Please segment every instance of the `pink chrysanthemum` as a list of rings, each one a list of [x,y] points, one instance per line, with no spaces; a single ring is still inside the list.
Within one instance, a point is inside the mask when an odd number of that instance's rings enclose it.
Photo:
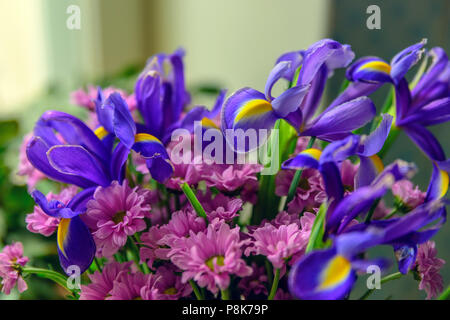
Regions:
[[[158,300],[160,295],[159,296],[159,291],[156,286],[156,284],[161,278],[152,274],[144,274],[140,272],[134,273],[125,273],[120,275],[114,282],[112,290],[110,292],[110,296],[107,297],[106,300]]]
[[[307,244],[298,225],[295,223],[288,225],[282,225],[278,227],[273,226],[272,224],[266,223],[264,226],[257,229],[250,235],[254,240],[251,246],[247,247],[244,253],[248,256],[251,254],[262,255],[266,256],[268,259],[276,269],[280,269],[284,267],[287,260],[301,253]]]
[[[89,85],[86,90],[81,88],[71,93],[70,101],[72,104],[84,107],[91,111],[95,111],[95,106],[94,101],[97,97],[97,87]],[[129,107],[130,111],[133,111],[137,106],[134,94],[128,95],[125,91],[111,87],[102,89],[105,99],[108,99],[109,95],[117,91],[127,103]]]
[[[200,193],[197,197],[201,203],[206,212],[209,222],[217,218],[229,221],[238,216],[237,212],[242,209],[243,202],[241,199],[237,198],[234,199],[226,196],[220,193],[213,197],[211,193],[208,191],[204,194]]]
[[[17,284],[18,289],[20,293],[24,292],[27,288],[27,285],[21,275],[21,268],[25,266],[28,261],[28,257],[23,256],[23,246],[21,242],[16,242],[9,245],[5,246],[0,253],[0,278],[3,279],[1,283],[2,286],[1,291],[8,295],[15,286]]]
[[[178,240],[189,236],[190,234],[199,232],[205,230],[206,226],[205,220],[197,215],[196,213],[188,209],[189,210],[184,210],[173,213],[171,219],[168,224],[160,227],[165,234],[162,239],[158,241],[158,245],[166,248],[161,248],[157,251],[158,256],[162,256],[167,258],[169,251],[176,250],[174,245]]]
[[[27,224],[27,229],[31,232],[35,233],[39,233],[45,236],[49,236],[53,234],[56,230],[58,226],[60,219],[58,218],[52,217],[44,213],[44,212],[37,204],[34,208],[34,212],[27,215],[25,220]],[[56,200],[66,204],[76,195],[78,188],[75,186],[70,186],[65,188],[58,194],[54,194],[51,192],[46,195],[47,201]]]
[[[251,294],[257,295],[262,294],[267,295],[268,293],[267,287],[268,283],[268,279],[265,268],[257,266],[256,263],[252,263],[253,272],[250,276],[242,278],[238,285],[238,287],[241,291],[244,296],[247,297]]]
[[[289,292],[286,292],[281,289],[278,289],[274,297],[274,300],[292,300],[292,297]]]
[[[184,135],[177,141],[172,141],[168,144],[167,149],[174,167],[174,171],[172,175],[165,184],[168,189],[181,190],[180,185],[185,182],[191,185],[196,184],[202,179],[201,174],[201,166],[194,161],[194,151],[189,154],[184,154],[180,151],[177,155],[177,150],[194,150],[194,135]]]
[[[80,300],[103,300],[110,296],[110,293],[113,288],[114,282],[117,279],[123,274],[126,273],[131,272],[130,265],[131,267],[132,262],[120,263],[114,261],[104,266],[102,272],[95,271],[95,273],[88,275],[91,283],[87,285],[81,285],[81,289]]]
[[[392,193],[406,205],[410,210],[415,208],[424,202],[427,193],[420,191],[419,186],[414,186],[412,182],[408,180],[402,180],[395,183],[392,187]]]
[[[160,245],[159,242],[166,234],[168,234],[167,228],[161,228],[157,226],[152,226],[148,232],[143,232],[140,239],[142,245],[140,249],[140,255],[141,263],[147,263],[148,266],[153,269],[153,264],[155,260],[162,259],[167,259],[167,248],[164,248],[164,245]]]
[[[375,210],[372,218],[375,220],[383,219],[385,217],[391,212],[391,209],[387,207],[383,199],[381,199]]]
[[[262,170],[262,166],[258,164],[236,164],[232,165],[222,164],[214,164],[210,165],[204,164],[201,167],[201,172],[202,178],[206,183],[208,187],[215,187],[222,191],[233,191],[244,186],[251,181],[257,181],[257,177],[256,174]]]
[[[250,275],[252,270],[241,257],[243,242],[240,240],[238,227],[231,229],[227,224],[223,223],[219,226],[209,225],[206,231],[195,234],[191,232],[189,237],[175,243],[175,250],[170,252],[171,261],[178,267],[183,270],[182,279],[184,283],[191,279],[195,280],[201,287],[207,287],[212,293],[216,294],[219,288],[224,289],[228,288],[230,281],[230,275],[233,274],[241,277]]]
[[[416,264],[417,264],[417,270],[420,274],[421,280],[419,284],[419,290],[425,290],[427,294],[427,299],[437,296],[443,289],[443,281],[442,277],[439,273],[440,270],[445,263],[444,259],[436,258],[437,252],[434,241],[428,241],[420,245],[418,249]]]
[[[94,194],[94,199],[90,200],[87,204],[86,220],[89,226],[94,230],[93,234],[97,247],[99,255],[108,257],[112,255],[125,245],[127,237],[145,229],[146,225],[144,218],[150,209],[150,206],[147,201],[148,191],[137,187],[131,189],[125,179],[121,186],[116,180],[108,187],[98,187]]]
[[[316,170],[310,169],[303,170],[303,174],[293,200],[288,205],[288,213],[297,214],[305,210],[311,210],[320,207],[321,203],[326,200],[326,194],[320,173]],[[276,181],[276,186],[275,193],[279,196],[286,196],[293,179],[295,171],[293,170],[282,170],[277,174]]]
[[[163,266],[159,267],[156,273],[156,276],[159,276],[159,280],[156,284],[156,287],[159,291],[159,300],[176,300],[182,297],[189,296],[192,292],[192,287],[188,284],[182,282],[181,277],[176,275],[175,272],[176,268],[172,266],[173,267],[169,267]]]
[[[19,151],[19,162],[17,175],[21,176],[25,176],[27,185],[29,190],[31,190],[35,187],[38,182],[46,177],[43,173],[36,169],[29,161],[26,152],[27,145],[33,136],[33,133],[28,133],[24,138]]]

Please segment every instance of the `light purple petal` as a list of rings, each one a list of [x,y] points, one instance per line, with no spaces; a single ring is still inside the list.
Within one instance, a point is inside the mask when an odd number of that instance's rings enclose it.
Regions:
[[[318,136],[330,134],[350,132],[365,125],[367,123],[375,116],[376,110],[374,105],[370,99],[366,97],[361,97],[336,107],[329,111],[321,114],[319,117],[314,120],[313,124],[302,133],[302,135],[309,136]]]

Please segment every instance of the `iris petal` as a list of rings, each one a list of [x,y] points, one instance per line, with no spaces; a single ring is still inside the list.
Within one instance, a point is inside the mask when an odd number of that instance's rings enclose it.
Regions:
[[[315,251],[301,258],[292,268],[289,275],[289,284],[290,292],[296,297],[305,300],[342,299],[349,293],[356,279],[355,273],[352,269],[349,260],[345,257],[336,254],[336,248],[325,250]]]
[[[317,118],[314,121],[302,134],[306,136],[315,136],[320,138],[323,135],[327,135],[339,133],[348,133],[363,126],[375,116],[376,111],[375,107],[370,99],[366,97],[361,97],[345,103],[330,110],[330,111],[323,113]]]
[[[58,229],[57,237],[58,251],[61,265],[66,273],[71,274],[68,270],[69,267],[76,266],[80,268],[80,272],[82,273],[88,269],[94,258],[96,247],[90,231],[82,221],[78,215],[70,219],[61,219]]]
[[[103,186],[108,186],[110,182],[109,172],[106,172],[102,164],[84,148],[80,146],[62,145],[64,146],[55,146],[49,149],[47,153],[49,161],[53,168],[62,173],[65,174],[78,176],[88,180],[95,184]]]

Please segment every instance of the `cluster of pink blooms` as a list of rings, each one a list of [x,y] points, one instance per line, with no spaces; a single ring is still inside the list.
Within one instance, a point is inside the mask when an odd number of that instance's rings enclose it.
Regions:
[[[130,178],[121,183],[114,181],[109,187],[98,187],[93,197],[87,204],[87,211],[80,216],[92,233],[97,248],[96,259],[102,266],[96,270],[88,270],[89,282],[81,284],[80,299],[120,300],[139,299],[166,299],[195,298],[195,294],[214,297],[231,287],[244,299],[267,297],[276,270],[280,271],[281,280],[274,299],[290,299],[286,281],[288,268],[304,255],[318,209],[326,199],[323,179],[317,170],[308,169],[304,171],[292,201],[271,220],[265,220],[259,225],[242,226],[240,220],[245,214],[246,207],[257,203],[258,175],[262,167],[254,164],[214,165],[182,164],[174,166],[174,174],[165,184],[165,190],[155,189],[150,183],[151,179],[144,163],[134,157],[136,170]],[[29,258],[23,256],[22,244],[17,242],[4,248],[0,255],[0,275],[3,293],[9,294],[16,283],[20,293],[28,288],[22,276],[22,271]],[[427,292],[428,297],[436,296],[442,289],[442,278],[438,273],[445,261],[436,258],[436,250],[432,241],[419,246],[416,269],[421,279],[419,287]],[[27,230],[49,237],[57,230],[60,219],[45,214],[39,206],[35,206],[34,211],[26,216]],[[423,203],[425,194],[407,180],[396,183],[392,189],[396,198],[411,209]],[[21,150],[19,174],[25,175],[30,189],[46,177],[28,162],[24,148],[30,137],[26,136]],[[90,87],[87,92],[80,90],[73,93],[71,101],[89,110],[91,128],[97,126],[92,99],[96,96],[96,88]],[[181,181],[195,186],[202,182],[206,187],[197,189],[197,197],[206,213],[206,219],[199,217],[179,187]],[[342,181],[347,192],[354,190],[355,175],[359,166],[346,159],[340,167]],[[294,170],[282,170],[277,173],[275,194],[280,197],[287,196],[294,174]],[[54,200],[67,204],[79,190],[73,186],[64,186],[56,193],[49,192],[46,196],[48,201]],[[380,219],[393,210],[380,201],[373,218]],[[133,112],[136,105],[134,98],[121,91]],[[306,148],[306,138],[299,138],[296,153]],[[108,89],[103,91],[107,97],[114,89]],[[135,181],[143,182],[135,185]]]

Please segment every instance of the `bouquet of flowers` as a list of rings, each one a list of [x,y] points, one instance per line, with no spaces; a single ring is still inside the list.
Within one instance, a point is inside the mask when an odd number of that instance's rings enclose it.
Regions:
[[[222,90],[213,107],[191,106],[191,97],[185,86],[182,50],[151,57],[137,80],[132,95],[113,87],[80,89],[72,94],[72,101],[87,110],[86,121],[60,111],[46,111],[36,123],[33,132],[25,136],[20,155],[19,174],[26,176],[30,193],[36,204],[33,212],[26,216],[27,230],[48,237],[55,233],[61,270],[32,267],[24,255],[21,241],[5,246],[0,254],[1,291],[7,294],[17,285],[20,293],[27,289],[26,277],[36,275],[54,281],[66,289],[68,299],[347,299],[359,275],[380,273],[394,263],[399,271],[377,280],[361,298],[365,299],[385,282],[413,273],[429,299],[443,292],[443,280],[439,273],[444,261],[438,258],[432,238],[445,222],[450,165],[440,144],[427,127],[450,120],[450,65],[444,49],[436,47],[426,51],[424,40],[399,52],[389,63],[377,57],[364,57],[353,62],[355,55],[350,46],[325,38],[305,50],[285,53],[279,57],[269,75],[263,92],[247,87],[230,94]],[[402,130],[429,159],[433,167],[428,188],[424,193],[410,181],[416,170],[415,164],[401,160],[384,164],[383,157]],[[336,99],[323,108],[321,102],[327,79],[339,68],[346,68],[346,78]],[[368,96],[385,84],[391,88],[384,104],[377,109]],[[387,257],[370,256],[369,249],[380,245],[391,246],[393,255]],[[55,191],[45,194],[34,188],[42,178],[54,181]],[[405,75],[415,64],[419,64],[412,82],[405,79]]]

